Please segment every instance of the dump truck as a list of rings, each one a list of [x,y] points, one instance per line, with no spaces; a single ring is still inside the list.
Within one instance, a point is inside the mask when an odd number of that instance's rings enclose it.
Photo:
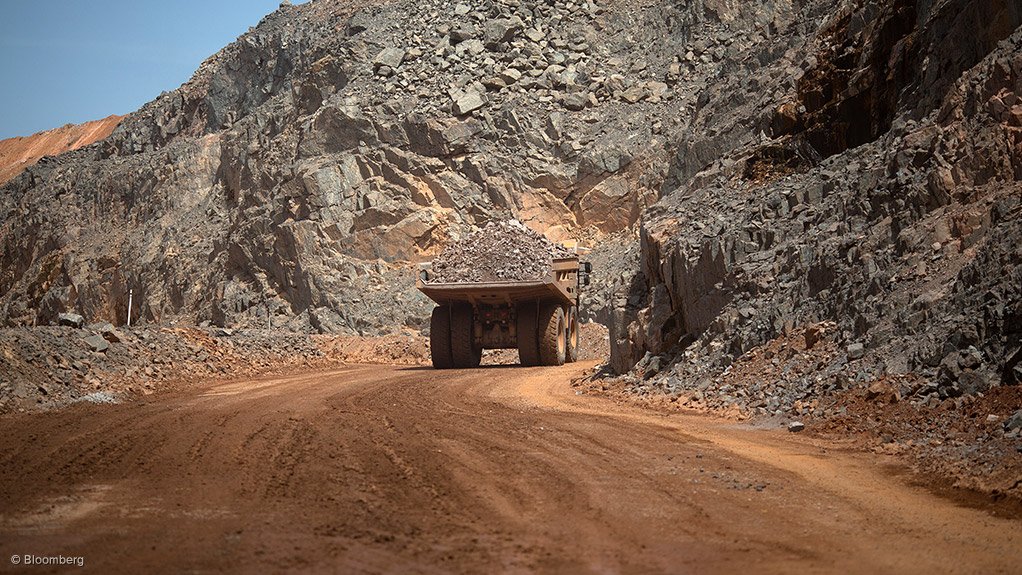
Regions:
[[[522,366],[554,366],[577,360],[579,349],[579,289],[590,282],[591,264],[574,257],[554,259],[548,276],[532,281],[506,281],[439,283],[431,282],[431,268],[429,263],[420,266],[416,283],[418,289],[437,304],[432,311],[430,325],[430,345],[432,364],[437,369],[478,367],[480,363],[483,349],[517,349]]]

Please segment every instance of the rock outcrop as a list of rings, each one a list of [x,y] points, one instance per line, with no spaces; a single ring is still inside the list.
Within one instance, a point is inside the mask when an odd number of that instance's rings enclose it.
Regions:
[[[649,385],[711,393],[738,358],[775,338],[823,322],[834,322],[827,338],[849,352],[834,355],[809,370],[781,374],[782,396],[742,392],[744,405],[763,413],[784,414],[800,399],[843,387],[848,380],[869,381],[888,374],[918,373],[931,383],[921,387],[908,380],[900,393],[919,401],[977,393],[993,385],[1015,383],[1011,362],[1022,345],[1022,183],[1022,5],[1011,1],[977,2],[958,0],[933,3],[892,0],[876,3],[849,2],[807,3],[797,21],[824,25],[798,42],[787,30],[786,52],[763,50],[740,62],[730,58],[717,83],[702,93],[689,130],[678,143],[666,197],[647,211],[642,225],[639,280],[624,292],[612,314],[612,367],[619,372],[659,365]]]
[[[413,289],[409,264],[429,259],[472,227],[512,216],[553,239],[599,237],[635,225],[643,209],[657,199],[668,167],[664,119],[676,117],[691,103],[668,88],[683,82],[677,50],[704,15],[657,2],[641,6],[568,2],[401,2],[362,6],[322,0],[280,9],[200,67],[191,81],[129,115],[108,139],[27,170],[4,187],[0,204],[5,223],[0,233],[0,320],[7,325],[50,324],[60,312],[75,311],[90,321],[125,322],[129,289],[134,295],[133,316],[141,322],[260,326],[269,313],[276,324],[297,330],[367,332],[422,326],[430,304]]]

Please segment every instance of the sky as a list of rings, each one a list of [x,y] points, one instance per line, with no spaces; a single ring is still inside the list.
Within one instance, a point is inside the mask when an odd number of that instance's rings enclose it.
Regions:
[[[134,111],[163,92],[175,89],[190,78],[201,62],[238,37],[279,6],[278,0],[0,0],[0,139],[26,135],[72,123],[79,123]]]

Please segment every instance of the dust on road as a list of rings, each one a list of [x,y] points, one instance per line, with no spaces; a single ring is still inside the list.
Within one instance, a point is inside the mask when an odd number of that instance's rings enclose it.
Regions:
[[[591,363],[557,368],[498,367],[440,372],[416,367],[355,366],[334,371],[215,384],[154,395],[144,401],[118,405],[81,405],[59,412],[13,415],[0,420],[0,557],[21,554],[83,556],[86,569],[102,572],[176,571],[451,572],[842,572],[1010,572],[1022,564],[1022,523],[953,504],[894,476],[872,456],[841,452],[817,441],[735,426],[702,417],[660,415],[573,393],[567,381]],[[26,571],[4,561],[1,570]]]

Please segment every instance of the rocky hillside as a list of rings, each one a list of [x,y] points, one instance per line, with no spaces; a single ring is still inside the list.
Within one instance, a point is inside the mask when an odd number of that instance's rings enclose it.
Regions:
[[[781,414],[827,392],[892,376],[897,396],[919,402],[974,395],[992,386],[1022,383],[1022,29],[1022,3],[1008,0],[920,2],[889,0],[881,2],[808,2],[775,42],[757,47],[742,43],[746,56],[726,59],[715,82],[703,90],[677,145],[663,199],[643,215],[639,273],[629,288],[619,292],[612,316],[613,366],[619,373],[633,369],[648,380],[640,386],[698,392],[758,413]],[[805,351],[821,340],[838,350],[795,370],[790,356],[765,358],[774,376],[738,382],[732,377],[765,343],[805,329]]]
[[[124,117],[112,115],[106,118],[76,125],[71,124],[25,137],[17,137],[0,141],[0,185],[8,181],[28,167],[46,156],[53,156],[85,146],[106,138],[117,126]]]
[[[135,316],[145,322],[262,325],[271,313],[275,324],[297,330],[371,332],[422,326],[429,304],[414,290],[407,265],[436,255],[449,241],[492,219],[514,217],[553,238],[575,237],[590,240],[633,226],[644,208],[658,199],[667,166],[667,127],[695,100],[678,58],[697,21],[721,26],[712,11],[676,9],[663,3],[489,2],[397,2],[355,10],[349,2],[318,1],[282,8],[202,65],[190,82],[130,115],[107,140],[27,171],[4,188],[0,209],[3,213],[0,316],[7,325],[51,324],[59,312],[73,309],[92,321],[124,322],[129,288],[135,293]]]

